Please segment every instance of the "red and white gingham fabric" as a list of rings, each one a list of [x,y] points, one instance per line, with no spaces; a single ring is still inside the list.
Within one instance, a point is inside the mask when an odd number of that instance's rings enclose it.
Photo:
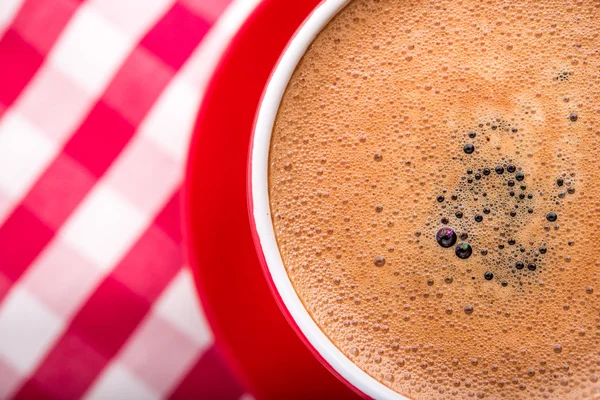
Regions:
[[[0,398],[73,399],[238,398],[244,394],[212,346],[212,336],[196,300],[190,272],[184,268],[179,221],[179,194],[187,146],[205,79],[205,34],[231,0],[0,0]]]

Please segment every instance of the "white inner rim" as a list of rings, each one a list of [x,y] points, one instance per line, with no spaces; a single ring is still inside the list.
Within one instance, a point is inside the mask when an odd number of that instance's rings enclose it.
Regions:
[[[320,329],[304,307],[287,274],[277,245],[271,218],[268,189],[268,162],[271,136],[275,118],[283,95],[292,74],[303,55],[316,36],[327,23],[349,0],[325,0],[313,12],[291,41],[275,70],[269,82],[261,104],[256,122],[251,157],[251,187],[253,203],[253,214],[260,243],[273,282],[287,309],[306,338],[321,355],[341,376],[366,395],[376,399],[406,399],[378,381],[359,368],[340,351]]]

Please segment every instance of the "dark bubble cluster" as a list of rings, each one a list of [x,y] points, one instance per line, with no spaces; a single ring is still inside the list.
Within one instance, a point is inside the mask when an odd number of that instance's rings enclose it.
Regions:
[[[542,218],[534,212],[536,208],[548,205],[548,194],[529,186],[537,179],[528,175],[527,170],[521,167],[512,155],[504,156],[502,162],[491,165],[480,164],[490,161],[486,155],[487,143],[491,135],[501,135],[507,132],[519,132],[518,128],[499,119],[485,125],[481,124],[478,129],[466,131],[465,136],[482,142],[478,157],[473,158],[474,143],[464,144],[465,157],[457,157],[466,167],[457,187],[442,187],[442,193],[452,193],[449,200],[444,194],[437,195],[438,211],[442,216],[440,220],[443,226],[436,231],[436,241],[443,248],[453,247],[457,240],[456,231],[461,231],[460,239],[464,241],[455,246],[455,256],[463,261],[471,257],[474,247],[481,246],[479,253],[490,270],[484,274],[485,280],[493,280],[495,275],[500,277],[498,282],[504,287],[510,284],[509,278],[521,279],[526,272],[533,273],[544,263],[543,257],[547,252],[547,244],[525,241],[520,232],[531,224],[541,223],[540,217],[551,223],[557,223],[558,215],[555,211],[547,211]],[[477,235],[469,239],[468,232],[476,227],[469,219],[477,224]],[[567,181],[569,194],[574,194],[573,179]],[[565,185],[565,179],[561,177],[555,180],[557,188]],[[491,245],[496,248],[490,258],[488,249]],[[486,244],[482,234],[491,239]],[[494,194],[493,199],[488,197],[488,193]],[[547,231],[553,228],[546,225]]]
[[[556,75],[555,80],[563,82],[566,81],[568,81],[571,74],[571,72],[569,71],[563,71],[561,72]]]

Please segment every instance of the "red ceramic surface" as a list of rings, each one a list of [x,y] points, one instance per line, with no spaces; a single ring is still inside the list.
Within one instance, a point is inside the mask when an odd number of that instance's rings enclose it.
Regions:
[[[195,133],[191,142],[186,181],[184,188],[184,226],[189,259],[207,317],[214,331],[216,343],[231,366],[251,393],[259,399],[284,398],[356,398],[355,394],[326,369],[303,343],[281,313],[265,279],[253,243],[246,205],[247,197],[246,177],[249,142],[255,115],[262,92],[274,66],[290,38],[320,0],[287,1],[283,0],[264,0],[252,13],[235,36],[212,77],[199,113]]]

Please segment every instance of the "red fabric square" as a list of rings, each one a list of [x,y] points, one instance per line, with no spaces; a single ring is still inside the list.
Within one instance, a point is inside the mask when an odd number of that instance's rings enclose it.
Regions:
[[[166,63],[178,70],[197,45],[208,30],[210,26],[208,22],[185,7],[177,3],[175,3],[165,16],[157,23],[140,43],[155,54]]]
[[[17,207],[11,215],[0,228],[0,264],[3,274],[13,281],[17,280],[33,261],[50,240],[55,232],[45,224],[36,216],[22,205]]]
[[[13,28],[28,42],[44,55],[48,53],[51,48],[67,23],[76,10],[78,5],[74,0],[27,0],[22,6],[13,23]]]
[[[99,101],[79,128],[66,145],[64,151],[85,167],[94,175],[98,177],[102,175],[122,150],[134,133],[135,129],[122,115],[104,102]]]
[[[70,157],[63,153],[58,156],[43,174],[24,199],[24,204],[41,219],[52,228],[58,229],[91,189],[96,181],[95,177],[86,169]]]
[[[153,224],[142,236],[117,266],[111,275],[124,284],[138,295],[144,298],[150,303],[154,302],[158,296],[180,269],[183,263],[180,245],[173,241],[169,236]]]
[[[179,244],[182,240],[180,204],[181,201],[180,196],[180,192],[179,190],[173,194],[173,195],[159,213],[156,218],[155,224],[158,226],[170,236],[172,240]]]
[[[107,363],[107,359],[103,357],[89,345],[85,342],[85,338],[78,336],[74,331],[69,331],[64,334],[44,360],[30,380],[25,383],[15,397],[17,399],[78,399],[86,392],[90,385]]]
[[[103,99],[122,114],[132,125],[138,125],[150,109],[173,75],[173,70],[145,48],[139,46],[128,57],[107,89]]]
[[[44,388],[39,386],[37,382],[27,381],[21,388],[13,397],[14,400],[29,400],[33,399],[38,400],[56,400]]]
[[[6,106],[10,106],[30,80],[41,64],[43,60],[42,55],[22,38],[15,30],[9,29],[0,40],[0,102]]]
[[[77,315],[72,322],[71,329],[86,340],[86,342],[102,355],[108,358],[113,357],[137,326],[149,309],[150,305],[143,299],[134,293],[122,283],[109,276],[102,282]]]
[[[212,347],[203,354],[191,370],[170,397],[172,399],[179,399],[183,400],[192,398],[229,399],[239,398],[244,393],[242,387],[238,384],[214,347]]]

